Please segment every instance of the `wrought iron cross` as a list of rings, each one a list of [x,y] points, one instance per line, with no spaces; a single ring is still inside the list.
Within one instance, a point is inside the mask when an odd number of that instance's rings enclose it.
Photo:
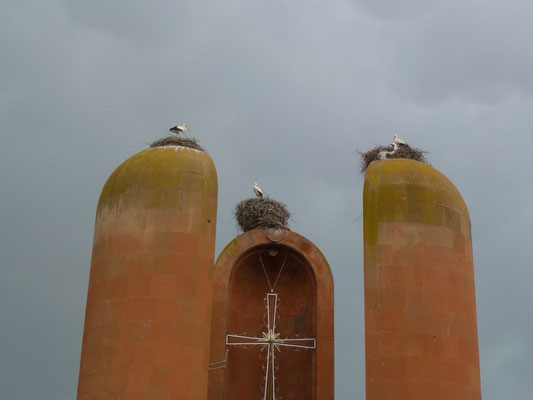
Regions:
[[[262,350],[267,350],[266,366],[265,371],[265,380],[263,400],[276,400],[276,391],[275,368],[276,364],[275,357],[275,351],[280,351],[282,347],[312,349],[316,348],[316,338],[279,338],[280,334],[276,332],[276,323],[278,296],[277,293],[268,293],[266,298],[267,320],[267,331],[262,333],[262,337],[251,337],[249,336],[226,334],[226,346],[244,346],[255,345],[262,346]],[[272,397],[267,399],[269,385],[271,389]]]

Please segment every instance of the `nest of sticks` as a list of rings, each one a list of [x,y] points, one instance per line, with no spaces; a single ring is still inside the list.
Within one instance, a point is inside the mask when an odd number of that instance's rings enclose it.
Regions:
[[[386,154],[386,159],[409,159],[421,162],[426,164],[430,164],[425,157],[425,154],[428,152],[415,148],[413,148],[408,145],[401,145],[398,150],[391,154]],[[366,152],[359,152],[361,159],[360,168],[360,172],[364,174],[369,165],[374,161],[379,160],[379,153],[383,151],[389,152],[393,152],[394,148],[392,144],[389,146],[377,146],[370,150]]]
[[[286,205],[282,203],[267,197],[257,197],[244,200],[237,204],[235,208],[234,215],[238,225],[244,233],[254,229],[279,229],[288,230],[288,222],[290,215]]]
[[[150,144],[150,148],[168,146],[180,146],[190,148],[197,150],[204,151],[205,153],[205,149],[200,145],[198,140],[194,138],[188,138],[177,136],[167,136],[169,137],[162,138],[155,141]]]

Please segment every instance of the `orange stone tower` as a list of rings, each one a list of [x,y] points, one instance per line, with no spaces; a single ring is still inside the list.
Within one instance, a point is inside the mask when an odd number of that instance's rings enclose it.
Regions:
[[[292,231],[270,231],[256,229],[245,233],[233,240],[221,253],[215,266],[210,370],[209,375],[209,400],[259,399],[267,400],[334,400],[334,368],[333,279],[328,263],[318,248],[308,240]]]
[[[480,400],[481,395],[474,276],[470,222],[467,208],[459,192],[445,176],[430,166],[412,160],[394,159],[374,162],[367,168],[364,191],[365,311],[366,335],[366,380],[367,400],[434,400]]]
[[[159,399],[204,400],[207,396],[207,390],[212,292],[212,269],[214,257],[217,202],[217,179],[215,167],[211,159],[205,152],[179,146],[154,147],[135,155],[118,167],[105,184],[98,205],[85,322],[78,392],[78,399]]]

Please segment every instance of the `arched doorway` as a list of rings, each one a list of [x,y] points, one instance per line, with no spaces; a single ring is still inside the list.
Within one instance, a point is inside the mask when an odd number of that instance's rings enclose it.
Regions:
[[[272,242],[267,239],[264,230],[255,230],[240,236],[227,246],[220,256],[215,267],[215,299],[213,317],[209,390],[209,400],[257,399],[270,400],[300,400],[333,399],[333,283],[330,269],[322,254],[311,242],[293,232],[286,232],[280,242]]]
[[[288,400],[315,400],[314,382],[316,371],[315,355],[316,343],[316,287],[314,274],[307,262],[286,247],[275,244],[266,247],[253,249],[239,259],[230,278],[230,299],[228,313],[228,332],[225,339],[228,349],[225,399],[248,398],[262,398],[270,400],[281,398]]]

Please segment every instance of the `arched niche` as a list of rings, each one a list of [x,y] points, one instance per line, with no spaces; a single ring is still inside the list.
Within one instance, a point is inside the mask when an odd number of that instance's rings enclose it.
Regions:
[[[299,400],[334,399],[333,279],[329,265],[318,248],[307,239],[291,231],[279,235],[263,230],[254,230],[237,237],[221,253],[216,263],[214,273],[214,296],[211,341],[211,360],[209,374],[209,400],[226,400],[240,398]]]

